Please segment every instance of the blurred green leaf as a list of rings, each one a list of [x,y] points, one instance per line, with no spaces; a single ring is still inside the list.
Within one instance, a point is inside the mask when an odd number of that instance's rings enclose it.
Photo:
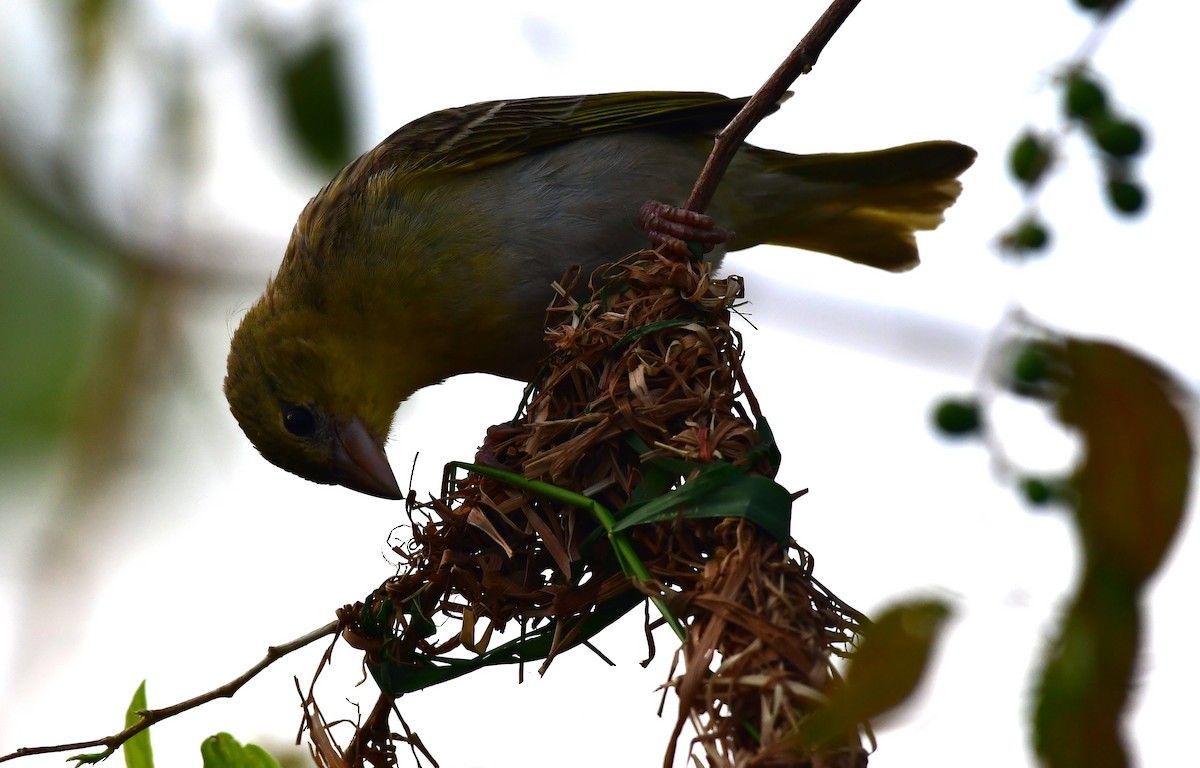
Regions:
[[[332,172],[341,168],[351,158],[354,114],[343,49],[340,40],[332,32],[325,32],[296,55],[282,55],[278,63],[278,85],[283,101],[285,121],[299,147],[308,158],[323,169]]]
[[[18,205],[0,186],[0,371],[4,372],[0,379],[0,460],[41,450],[59,438],[75,414],[77,400],[97,362],[113,313],[113,277],[95,266],[97,260],[83,252],[96,249],[83,240],[67,236]]]
[[[1122,733],[1122,716],[1133,680],[1141,623],[1136,589],[1122,574],[1093,566],[1087,568],[1079,592],[1064,617],[1062,631],[1049,650],[1038,691],[1033,720],[1035,748],[1048,768],[1122,768],[1130,764]]]
[[[222,732],[205,740],[200,747],[204,768],[279,768],[278,762],[265,750],[254,744],[241,745],[231,734]]]
[[[1072,481],[1075,521],[1080,533],[1084,564],[1080,588],[1064,617],[1060,633],[1048,650],[1034,712],[1034,745],[1044,764],[1053,768],[1114,768],[1130,764],[1121,729],[1140,643],[1142,589],[1159,568],[1180,527],[1185,509],[1193,447],[1181,405],[1185,392],[1167,373],[1128,349],[1113,344],[1069,339],[1063,346],[1063,359],[1070,372],[1069,384],[1057,402],[1059,420],[1082,433],[1087,448]]]
[[[122,745],[122,752],[126,768],[154,768],[153,752],[151,743],[150,730],[147,728],[133,736]],[[140,722],[142,718],[139,713],[148,709],[146,693],[146,684],[144,679],[135,692],[126,713],[124,726],[128,728]]]
[[[108,51],[111,38],[113,21],[124,0],[69,0],[69,16],[71,23],[71,32],[77,65],[83,79],[88,82],[96,75],[99,65]]]
[[[1083,464],[1077,469],[1074,483],[1079,499],[1076,512],[1086,558],[1121,572],[1137,584],[1145,581],[1157,570],[1176,535],[1185,510],[1193,448],[1186,421],[1180,407],[1185,392],[1166,372],[1129,350],[1109,343],[1067,340],[1065,355],[1072,382],[1059,401],[1058,416],[1064,424],[1077,428],[1087,442]]]
[[[800,723],[796,736],[806,748],[816,748],[857,732],[858,726],[887,713],[904,703],[914,693],[925,674],[934,648],[951,613],[950,605],[938,600],[906,601],[893,606],[864,628],[861,642],[851,657],[843,686],[832,691],[826,703],[813,711]]]

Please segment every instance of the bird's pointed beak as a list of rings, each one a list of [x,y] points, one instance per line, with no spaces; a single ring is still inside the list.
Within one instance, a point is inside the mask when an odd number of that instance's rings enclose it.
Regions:
[[[382,447],[377,444],[361,421],[355,417],[346,422],[338,421],[333,425],[336,438],[333,448],[333,460],[339,484],[351,489],[373,496],[389,499],[400,499],[404,498]]]

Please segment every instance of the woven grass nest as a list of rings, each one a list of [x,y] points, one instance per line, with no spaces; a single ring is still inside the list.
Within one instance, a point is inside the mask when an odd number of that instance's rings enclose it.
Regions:
[[[360,650],[385,695],[344,752],[314,737],[321,765],[395,765],[396,755],[388,719],[394,697],[489,664],[540,661],[543,672],[558,653],[580,644],[650,595],[685,639],[682,673],[668,681],[680,699],[675,737],[687,722],[695,728],[691,759],[712,766],[865,766],[859,732],[815,750],[795,737],[795,724],[837,681],[830,659],[849,650],[861,618],[812,578],[813,559],[787,535],[792,495],[772,481],[780,458],[742,369],[742,339],[728,321],[743,293],[741,278],[713,279],[709,264],[646,250],[592,273],[584,295],[578,270],[566,275],[548,312],[546,340],[553,351],[530,389],[519,420],[490,429],[473,469],[449,466],[440,499],[409,505],[412,538],[394,549],[402,558],[401,570],[364,601],[342,610],[343,638]],[[650,521],[612,533],[608,529],[649,506],[660,507]],[[521,638],[488,650],[491,633],[514,622]],[[461,632],[449,641],[433,639],[433,628],[461,621]],[[589,499],[601,511],[551,497],[554,490]],[[625,547],[645,568],[632,578],[620,548]],[[663,765],[673,764],[676,738],[670,739]]]

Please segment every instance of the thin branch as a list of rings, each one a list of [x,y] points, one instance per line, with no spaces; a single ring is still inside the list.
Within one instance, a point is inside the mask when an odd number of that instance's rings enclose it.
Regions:
[[[711,201],[716,188],[741,144],[753,129],[785,95],[788,89],[799,76],[810,71],[828,42],[861,0],[835,0],[779,67],[745,105],[727,126],[717,135],[713,149],[684,207],[689,210],[703,212]]]
[[[244,685],[277,660],[326,636],[338,632],[339,622],[335,621],[282,645],[269,647],[265,656],[261,661],[242,674],[225,684],[208,692],[168,707],[138,712],[140,720],[118,733],[98,739],[44,747],[21,748],[12,753],[0,756],[0,763],[26,756],[80,750],[95,747],[105,747],[105,753],[74,758],[87,763],[94,763],[111,755],[127,740],[155,724],[219,698],[230,698]]]

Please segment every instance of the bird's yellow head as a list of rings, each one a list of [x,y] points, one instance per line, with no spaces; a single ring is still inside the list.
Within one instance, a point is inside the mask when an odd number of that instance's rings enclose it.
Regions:
[[[286,470],[316,483],[337,484],[374,496],[395,499],[403,497],[383,449],[398,401],[377,396],[379,391],[365,377],[371,366],[361,364],[362,349],[338,335],[327,318],[310,308],[296,309],[273,284],[247,313],[233,336],[224,388],[232,412],[250,441],[266,459]]]

